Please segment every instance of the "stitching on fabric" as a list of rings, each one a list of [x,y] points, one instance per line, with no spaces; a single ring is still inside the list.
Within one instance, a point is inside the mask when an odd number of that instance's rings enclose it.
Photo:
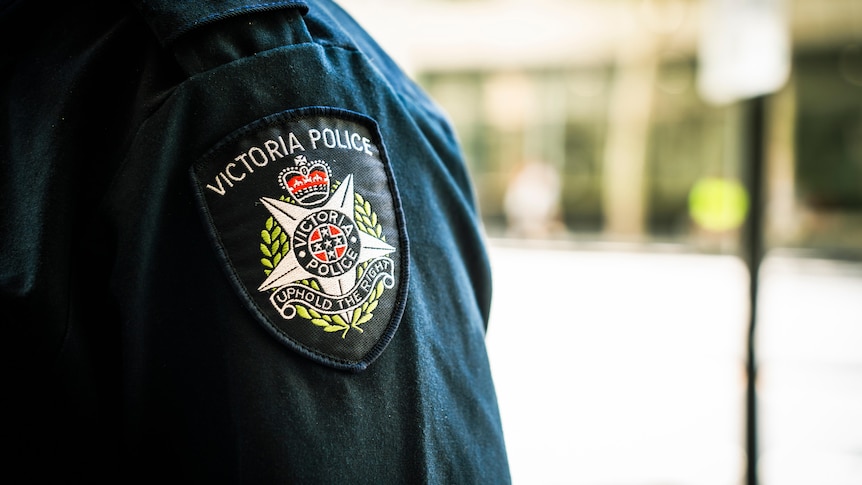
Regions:
[[[276,6],[305,6],[305,3],[278,1],[280,2],[274,2],[252,5],[247,5],[226,10],[203,17],[188,25],[196,25],[200,23],[204,23],[216,19],[229,16],[233,14],[260,8],[266,8]]]
[[[177,38],[194,28],[219,19],[228,18],[239,14],[248,12],[269,10],[275,8],[298,8],[307,12],[308,8],[307,4],[303,2],[289,1],[272,2],[238,7],[214,13],[197,19],[192,22],[183,25],[164,40],[164,44],[168,44],[172,42]]]

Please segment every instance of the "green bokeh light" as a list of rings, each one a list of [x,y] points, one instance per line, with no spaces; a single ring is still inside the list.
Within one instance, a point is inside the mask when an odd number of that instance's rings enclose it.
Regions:
[[[728,179],[711,177],[701,179],[694,184],[689,195],[689,211],[692,218],[698,225],[707,230],[718,232],[738,229],[745,219],[749,206],[748,193],[739,181]]]

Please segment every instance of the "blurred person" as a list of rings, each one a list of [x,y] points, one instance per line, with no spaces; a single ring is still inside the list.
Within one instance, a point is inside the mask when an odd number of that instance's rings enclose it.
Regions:
[[[529,160],[520,165],[515,171],[512,179],[506,189],[504,197],[504,207],[508,228],[508,232],[512,237],[542,238],[550,236],[562,229],[559,219],[560,181],[556,168],[545,162],[536,160]]]
[[[118,480],[124,483],[163,481],[231,483],[506,483],[510,480],[498,409],[484,342],[491,296],[489,265],[468,176],[453,133],[433,104],[349,16],[331,1],[283,2],[225,1],[47,2],[9,0],[0,3],[0,35],[7,47],[0,64],[2,94],[0,216],[0,312],[4,333],[6,473],[24,482],[73,483]]]

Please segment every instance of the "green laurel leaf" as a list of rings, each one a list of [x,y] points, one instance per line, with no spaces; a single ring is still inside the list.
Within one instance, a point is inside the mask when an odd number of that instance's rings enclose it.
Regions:
[[[279,224],[270,216],[265,221],[264,228],[260,234],[261,238],[260,251],[263,256],[261,263],[264,268],[264,273],[268,276],[275,267],[289,251],[289,247],[286,235]]]
[[[379,298],[375,300],[370,302],[366,310],[365,311],[369,314],[373,312],[376,308],[379,302]]]
[[[382,235],[382,227],[379,223],[378,217],[371,206],[370,202],[357,193],[355,194],[354,221],[359,230],[373,236],[377,237],[384,241],[386,240]]]
[[[308,320],[312,320],[312,318],[308,311],[305,307],[300,305],[295,306],[297,314],[298,315],[303,318]]]
[[[332,315],[332,322],[340,326],[347,326],[347,324],[343,319],[341,316],[336,314],[337,315]]]

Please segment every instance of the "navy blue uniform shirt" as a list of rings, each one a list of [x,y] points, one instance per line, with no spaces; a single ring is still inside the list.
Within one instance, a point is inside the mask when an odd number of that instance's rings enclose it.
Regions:
[[[140,1],[134,2],[7,1],[0,4],[0,304],[3,338],[5,475],[26,482],[111,483],[365,483],[504,484],[510,481],[500,419],[484,341],[491,296],[489,265],[469,179],[455,137],[443,115],[348,15],[330,1]]]

